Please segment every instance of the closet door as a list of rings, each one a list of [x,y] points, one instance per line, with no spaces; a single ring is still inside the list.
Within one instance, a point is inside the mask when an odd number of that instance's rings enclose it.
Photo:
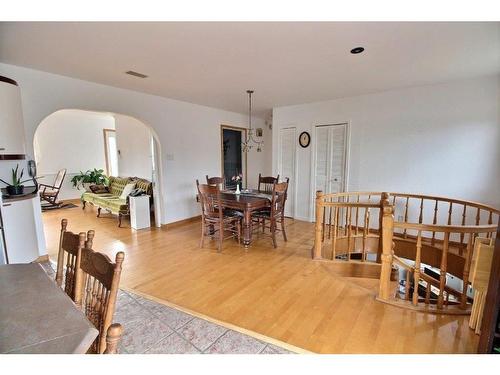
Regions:
[[[315,131],[315,164],[314,169],[315,175],[314,179],[315,183],[315,187],[313,194],[320,189],[325,194],[341,192],[345,190],[345,171],[346,159],[345,161],[346,124],[335,125],[316,126]]]
[[[280,181],[284,181],[289,177],[288,195],[285,207],[285,215],[288,217],[294,217],[295,211],[295,190],[294,192],[295,183],[296,147],[296,127],[291,128],[286,128],[280,129],[280,134],[279,143],[280,147],[279,154],[279,159],[278,172],[280,176]]]

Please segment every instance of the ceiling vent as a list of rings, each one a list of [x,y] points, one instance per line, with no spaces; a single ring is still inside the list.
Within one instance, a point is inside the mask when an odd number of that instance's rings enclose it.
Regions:
[[[144,74],[138,72],[132,71],[129,71],[125,72],[126,74],[134,76],[140,78],[147,78],[148,76]]]

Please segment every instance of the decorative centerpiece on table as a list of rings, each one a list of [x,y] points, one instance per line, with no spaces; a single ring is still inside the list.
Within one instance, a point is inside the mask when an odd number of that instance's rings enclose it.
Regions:
[[[19,169],[19,165],[17,165],[15,169],[12,169],[12,183],[9,183],[1,179],[0,180],[2,182],[7,185],[6,190],[9,195],[22,195],[24,192],[24,187],[23,183],[33,180],[31,179],[22,180],[23,175],[24,173],[24,169],[22,169],[19,174],[18,171],[19,173],[18,167]]]
[[[236,184],[236,189],[235,194],[240,194],[241,192],[240,188],[242,181],[242,175],[240,174],[237,175],[232,177],[231,180],[235,182]]]

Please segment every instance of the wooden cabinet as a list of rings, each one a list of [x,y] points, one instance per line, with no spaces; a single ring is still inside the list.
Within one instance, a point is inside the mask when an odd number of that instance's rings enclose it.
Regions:
[[[0,159],[19,159],[24,158],[25,150],[25,145],[24,126],[21,102],[20,90],[16,82],[8,78],[0,76]]]

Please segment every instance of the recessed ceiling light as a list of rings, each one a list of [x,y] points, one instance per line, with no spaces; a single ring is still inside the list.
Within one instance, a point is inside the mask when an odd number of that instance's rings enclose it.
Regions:
[[[144,74],[138,72],[132,71],[129,71],[125,72],[126,74],[134,76],[140,78],[147,78],[148,76]]]
[[[364,48],[362,47],[358,47],[354,48],[350,51],[352,55],[353,54],[359,54],[363,52],[364,50]]]

